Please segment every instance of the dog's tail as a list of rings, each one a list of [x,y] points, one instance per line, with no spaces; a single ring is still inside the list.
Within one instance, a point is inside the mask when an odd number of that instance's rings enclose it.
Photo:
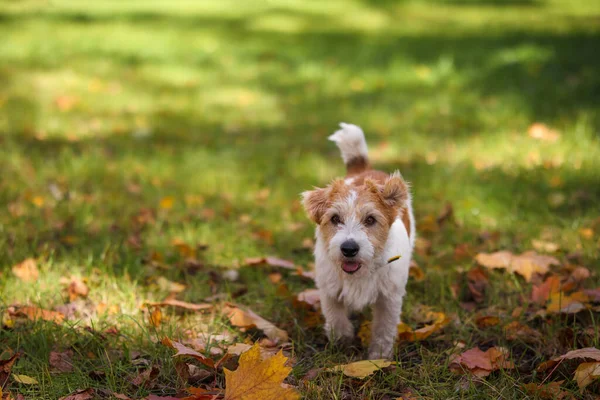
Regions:
[[[352,124],[340,123],[341,129],[329,136],[329,140],[335,142],[341,152],[342,157],[347,169],[347,175],[353,175],[358,174],[370,168],[368,157],[368,150],[363,131],[360,127]]]

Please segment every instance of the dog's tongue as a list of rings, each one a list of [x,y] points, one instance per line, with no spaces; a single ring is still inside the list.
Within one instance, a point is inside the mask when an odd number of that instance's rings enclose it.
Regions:
[[[355,272],[359,269],[360,264],[356,262],[343,262],[342,265],[342,269],[346,272],[350,273]]]

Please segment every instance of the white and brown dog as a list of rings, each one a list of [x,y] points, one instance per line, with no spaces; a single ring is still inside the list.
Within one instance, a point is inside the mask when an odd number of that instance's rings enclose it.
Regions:
[[[328,187],[302,193],[304,206],[310,218],[317,224],[315,253],[316,269],[316,283],[320,293],[322,310],[326,320],[325,329],[330,341],[354,337],[354,330],[348,315],[350,311],[358,311],[369,305],[373,305],[372,337],[369,352],[369,359],[388,358],[392,357],[399,322],[415,237],[414,221],[409,188],[398,171],[390,175],[370,168],[367,147],[363,132],[359,126],[341,123],[341,128],[328,138],[339,146],[347,171],[347,178],[334,180]]]

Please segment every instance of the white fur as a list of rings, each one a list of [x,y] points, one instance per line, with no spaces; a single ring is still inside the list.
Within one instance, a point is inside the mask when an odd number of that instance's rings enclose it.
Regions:
[[[341,129],[333,133],[328,139],[336,143],[340,150],[343,160],[345,163],[354,158],[362,157],[367,159],[368,155],[368,149],[362,129],[356,125],[344,123],[340,123]]]
[[[318,226],[316,232],[315,258],[316,262],[316,283],[320,293],[322,308],[326,321],[325,329],[331,340],[354,336],[354,330],[348,316],[349,311],[360,310],[369,305],[374,305],[371,344],[369,350],[369,359],[390,358],[393,354],[393,348],[399,322],[415,237],[412,231],[410,237],[401,219],[396,219],[390,229],[383,253],[379,258],[373,258],[373,248],[359,222],[352,220],[346,221],[329,243],[325,242]],[[340,244],[351,237],[360,245],[360,261],[363,265],[359,271],[351,275],[342,271],[339,262]],[[413,221],[412,206],[409,198],[407,206],[412,225]],[[398,255],[402,258],[388,264],[387,260]]]

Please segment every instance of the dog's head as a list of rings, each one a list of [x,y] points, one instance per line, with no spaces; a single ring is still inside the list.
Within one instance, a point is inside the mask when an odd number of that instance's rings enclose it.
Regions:
[[[309,217],[319,226],[320,238],[324,243],[328,255],[332,262],[348,274],[352,274],[364,267],[370,267],[376,262],[382,260],[383,252],[390,228],[408,199],[408,186],[399,173],[395,173],[382,182],[367,179],[359,185],[347,183],[343,180],[337,180],[325,188],[319,188],[303,193],[303,203]]]

